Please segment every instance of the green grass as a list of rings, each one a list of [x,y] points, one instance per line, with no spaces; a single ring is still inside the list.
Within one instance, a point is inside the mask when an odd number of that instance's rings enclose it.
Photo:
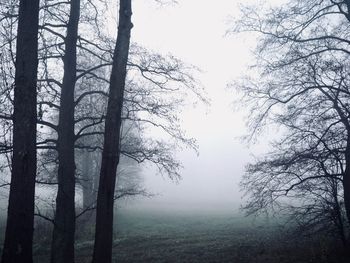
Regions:
[[[338,243],[334,245],[328,240],[319,236],[311,238],[290,235],[286,228],[282,228],[276,220],[249,219],[234,213],[209,211],[205,212],[183,211],[173,211],[169,209],[165,211],[120,209],[116,212],[115,235],[113,251],[113,262],[125,263],[194,262],[204,263],[209,262],[258,263],[343,263],[350,262],[342,257],[342,246]],[[42,221],[37,221],[35,232],[34,257],[34,263],[44,263],[49,262],[52,224]],[[90,263],[93,247],[93,227],[88,227],[83,234],[78,232],[76,246],[76,263]],[[1,238],[3,238],[5,222],[3,218],[0,218]],[[82,229],[79,224],[77,230]]]
[[[322,238],[308,238],[296,239],[286,234],[285,229],[279,228],[277,223],[264,220],[254,220],[228,214],[212,213],[167,212],[145,211],[135,211],[119,210],[117,214],[115,239],[113,251],[114,262],[123,263],[133,262],[137,263],[146,262],[229,262],[247,263],[251,262],[258,263],[262,262],[279,263],[346,262],[330,248],[329,243]],[[92,242],[85,242],[77,243],[77,263],[91,262]]]

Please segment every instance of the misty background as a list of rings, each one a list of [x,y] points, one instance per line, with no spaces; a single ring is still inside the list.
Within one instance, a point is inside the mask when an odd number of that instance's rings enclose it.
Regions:
[[[0,184],[0,234],[1,263],[26,262],[30,263],[195,262],[285,263],[298,262],[338,263],[349,262],[350,254],[350,49],[350,1],[340,0],[235,1],[163,0],[71,0],[67,1],[33,0],[29,6],[27,0],[5,0],[4,5],[0,5],[0,42],[3,48],[0,53],[0,171],[3,175]]]
[[[136,0],[134,6],[134,26],[132,36],[133,40],[152,50],[156,50],[164,54],[170,53],[189,63],[201,69],[197,76],[200,83],[204,86],[211,103],[209,107],[205,105],[188,105],[181,115],[183,128],[189,136],[196,139],[199,147],[199,156],[192,150],[184,150],[178,153],[178,157],[184,166],[181,172],[182,179],[176,182],[161,176],[151,167],[144,167],[142,174],[145,180],[145,188],[155,195],[151,198],[139,198],[133,202],[129,200],[129,205],[139,205],[157,208],[161,206],[165,209],[197,209],[201,210],[224,209],[237,211],[241,202],[242,194],[239,190],[239,182],[244,171],[244,167],[251,157],[247,144],[242,142],[241,137],[246,133],[245,122],[247,115],[242,105],[233,103],[237,97],[233,89],[228,88],[228,84],[243,74],[252,58],[250,53],[254,45],[252,36],[239,37],[227,34],[227,30],[232,19],[238,13],[239,1],[222,0],[219,4],[212,1],[187,0],[177,4],[161,5],[148,1]]]

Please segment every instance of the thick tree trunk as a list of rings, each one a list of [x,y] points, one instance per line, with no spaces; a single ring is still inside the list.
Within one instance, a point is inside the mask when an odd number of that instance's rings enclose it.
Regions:
[[[345,231],[343,219],[342,210],[340,206],[338,195],[338,188],[339,186],[337,180],[332,178],[331,185],[332,183],[332,193],[334,205],[335,215],[336,219],[335,217],[336,222],[335,223],[337,227],[339,232],[339,236],[344,246],[346,246],[347,242],[346,232]]]
[[[347,150],[346,157],[346,163],[345,174],[343,178],[343,184],[344,198],[344,202],[347,220],[348,224],[350,223],[350,157],[348,152]],[[348,242],[350,235],[349,228],[344,238],[346,241],[346,250],[345,248],[346,253],[345,254],[347,258],[350,258],[350,242]]]
[[[347,147],[346,145],[345,156],[345,173],[343,177],[343,182],[344,200],[345,210],[346,212],[347,222],[350,223],[350,134],[348,134]],[[349,239],[350,234],[348,231],[346,239]],[[350,247],[350,243],[348,242],[347,241],[347,246]],[[350,256],[350,253],[348,253],[348,256]]]
[[[36,131],[37,113],[36,109],[37,101],[36,80],[37,82],[38,52],[38,28],[39,0],[20,0],[17,36],[16,63],[14,98],[13,131],[13,149],[12,170],[10,191],[7,222],[2,260],[3,263],[14,262],[33,262],[32,255],[33,230],[34,216],[34,201],[36,169]]]
[[[56,200],[56,211],[55,215],[51,255],[51,262],[56,263],[65,263],[74,262],[74,247],[75,225],[75,170],[74,147],[75,140],[74,127],[74,94],[76,79],[76,47],[78,32],[78,28],[80,12],[80,0],[71,0],[70,7],[70,14],[65,42],[64,71],[63,82],[61,91],[58,134],[58,158],[59,162],[58,169],[58,190]]]
[[[98,194],[97,201],[95,240],[93,258],[93,263],[110,263],[112,259],[113,225],[113,218],[114,196],[117,166],[119,162],[120,150],[120,135],[121,119],[126,73],[126,67],[128,58],[130,39],[130,34],[132,26],[131,19],[132,12],[131,5],[131,0],[120,0],[119,15],[119,22],[117,39],[114,53],[112,70],[110,80],[110,85],[107,112],[105,124],[104,141]]]

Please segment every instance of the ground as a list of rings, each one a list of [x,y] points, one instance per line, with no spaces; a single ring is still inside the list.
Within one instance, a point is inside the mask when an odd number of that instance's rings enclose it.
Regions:
[[[321,237],[315,238],[302,238],[287,234],[285,227],[279,226],[279,222],[259,219],[249,219],[233,213],[220,213],[180,211],[169,211],[165,212],[159,211],[131,210],[121,209],[117,211],[115,240],[113,251],[113,262],[124,263],[159,262],[231,262],[246,263],[251,262],[258,263],[262,262],[275,263],[308,263],[315,262],[319,263],[346,262],[339,253],[334,250],[326,239]],[[93,241],[78,240],[76,246],[76,263],[91,262],[91,257]],[[41,247],[36,250],[35,259],[37,263],[48,262],[48,249]]]

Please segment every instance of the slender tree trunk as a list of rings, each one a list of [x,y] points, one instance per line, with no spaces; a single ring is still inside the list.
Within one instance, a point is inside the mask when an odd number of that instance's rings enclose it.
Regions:
[[[93,263],[110,263],[112,259],[113,225],[113,218],[114,196],[117,166],[119,162],[120,150],[120,135],[121,119],[126,73],[126,68],[128,57],[130,41],[130,34],[132,26],[131,19],[132,12],[131,5],[131,0],[120,0],[119,15],[119,22],[117,39],[114,53],[112,70],[111,74],[107,112],[105,124],[104,141],[98,194],[97,201],[95,240],[93,258]]]
[[[58,158],[59,162],[58,169],[58,190],[56,200],[56,208],[51,253],[51,263],[65,263],[74,262],[74,247],[75,225],[75,170],[74,147],[75,140],[74,127],[74,94],[76,79],[76,46],[78,34],[78,28],[80,12],[80,0],[71,0],[70,5],[70,14],[65,42],[65,54],[63,59],[64,67],[64,73],[60,101],[59,123],[58,130]]]
[[[83,209],[89,209],[93,207],[95,205],[96,201],[96,196],[94,188],[94,184],[93,161],[92,153],[88,151],[84,151],[83,153],[82,164],[82,178],[81,183],[82,189],[83,205]],[[90,220],[95,214],[95,209],[92,210],[87,212],[83,215],[83,222],[91,222]]]
[[[95,230],[96,208],[95,210],[97,195],[97,189],[95,189],[95,178],[93,177],[98,177],[94,165],[94,153],[84,150],[81,157],[82,157],[80,161],[82,166],[82,172],[80,180],[80,184],[82,188],[82,206],[84,213],[80,216],[79,220],[76,225],[76,229],[77,233],[76,238],[93,238]]]
[[[80,183],[82,187],[83,210],[90,209],[95,206],[96,206],[97,192],[98,173],[99,169],[95,166],[96,158],[96,151],[92,152],[88,150],[83,150],[81,163],[82,165],[82,179]],[[84,214],[82,220],[83,224],[94,225],[95,225],[96,209],[92,209]],[[89,114],[92,115],[94,114],[94,103],[91,96],[89,98],[89,102],[87,106],[89,109]],[[91,144],[91,138],[89,138],[84,140],[86,145]]]
[[[33,262],[32,252],[34,214],[35,181],[37,164],[36,150],[37,94],[36,88],[38,59],[38,30],[39,0],[20,0],[17,35],[16,62],[14,97],[13,132],[13,148],[12,171],[7,222],[2,259],[3,263],[14,262]]]

